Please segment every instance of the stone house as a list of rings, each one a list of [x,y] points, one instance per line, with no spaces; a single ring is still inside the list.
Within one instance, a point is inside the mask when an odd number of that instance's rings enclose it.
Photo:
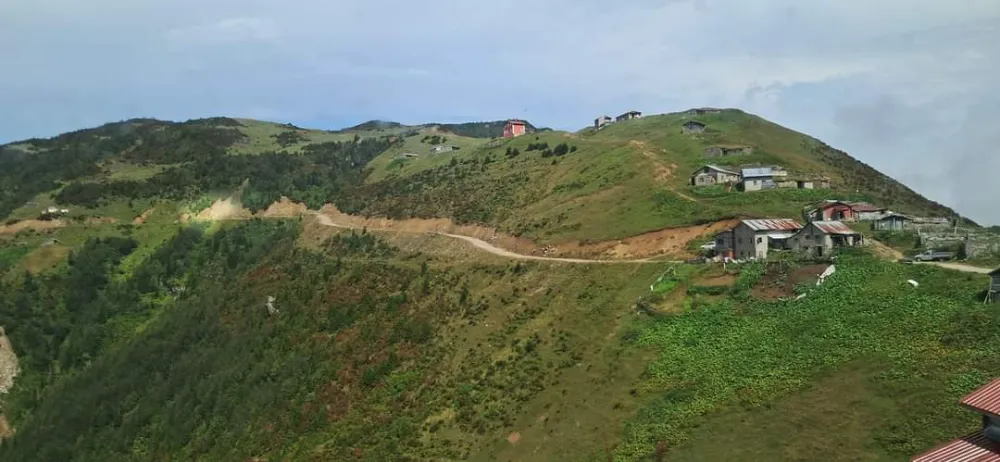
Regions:
[[[903,231],[909,228],[912,222],[912,218],[902,214],[892,212],[888,212],[880,218],[874,221],[873,225],[873,229],[881,231]]]
[[[863,245],[863,236],[842,222],[836,221],[812,221],[790,239],[790,247],[794,250],[818,257],[829,255],[835,248],[852,247]]]
[[[710,146],[703,151],[703,155],[708,158],[741,155],[747,155],[753,153],[754,148],[751,146],[726,146],[718,145],[716,146]]]
[[[691,184],[695,186],[705,186],[719,184],[734,184],[740,182],[740,174],[736,172],[720,167],[713,165],[705,165],[693,173],[691,180]]]
[[[620,122],[640,118],[642,115],[642,113],[638,111],[628,111],[616,117],[615,121]]]
[[[937,230],[941,231],[946,230],[952,227],[953,223],[951,219],[942,217],[913,217],[912,225],[916,228],[922,230]]]
[[[756,167],[754,168],[745,168],[741,170],[741,177],[740,188],[744,191],[757,191],[765,189],[773,189],[778,187],[778,182],[786,184],[787,171],[783,170],[778,167]]]
[[[603,115],[594,120],[594,125],[595,129],[599,129],[614,122],[610,116]]]
[[[1000,254],[1000,236],[994,234],[984,233],[976,233],[967,235],[963,244],[965,248],[965,253],[968,258]]]
[[[717,255],[731,258],[735,258],[734,253],[734,233],[733,229],[718,232],[714,237],[714,243],[715,245],[714,250]]]
[[[739,225],[727,232],[716,236],[716,252],[739,259],[766,259],[770,249],[789,249],[787,241],[804,226],[792,219],[753,219],[751,220],[742,220]],[[730,236],[722,236],[728,232]]]
[[[436,154],[441,153],[454,151],[452,146],[442,145],[436,145],[431,148],[431,152]]]
[[[706,125],[700,122],[696,121],[688,121],[683,124],[682,129],[683,134],[697,134],[705,132]]]

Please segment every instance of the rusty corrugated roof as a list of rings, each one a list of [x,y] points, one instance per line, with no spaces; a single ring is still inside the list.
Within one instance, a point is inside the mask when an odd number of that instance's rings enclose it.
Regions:
[[[997,378],[986,385],[965,396],[959,403],[978,411],[1000,416],[1000,378]]]
[[[822,231],[828,234],[849,235],[854,235],[859,234],[844,223],[837,221],[815,221],[811,223]]]
[[[745,224],[755,231],[794,231],[803,228],[803,225],[791,219],[783,219],[763,219],[743,220],[742,223]]]
[[[942,445],[912,459],[912,462],[1000,462],[1000,444],[988,439],[980,431],[962,438]]]

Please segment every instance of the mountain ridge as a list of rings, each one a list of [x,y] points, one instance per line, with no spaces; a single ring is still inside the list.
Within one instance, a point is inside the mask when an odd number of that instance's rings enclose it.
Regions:
[[[219,117],[173,122],[150,119],[134,119],[67,133],[48,139],[31,139],[0,146],[1,161],[9,172],[19,167],[40,172],[31,184],[19,184],[13,176],[0,177],[0,184],[9,185],[7,199],[0,195],[0,215],[7,215],[39,194],[51,194],[59,204],[92,207],[117,200],[156,196],[155,188],[180,182],[184,190],[170,195],[174,200],[189,200],[219,187],[232,191],[248,175],[257,177],[243,197],[251,207],[265,207],[283,195],[317,207],[339,196],[344,211],[395,218],[442,217],[494,226],[508,233],[546,240],[622,238],[664,228],[695,225],[741,216],[756,217],[778,214],[796,219],[807,204],[822,199],[857,199],[871,201],[909,214],[954,217],[959,214],[821,141],[737,109],[698,108],[612,124],[599,131],[588,128],[576,132],[540,131],[512,139],[485,137],[502,128],[502,121],[410,126],[384,121],[370,121],[341,131],[309,130],[285,124]],[[687,176],[701,165],[712,163],[735,168],[748,165],[779,165],[802,177],[829,177],[834,184],[830,191],[766,191],[739,193],[691,187]],[[336,168],[362,181],[313,178],[304,182],[301,175],[314,170],[323,149],[343,150],[363,140],[379,140],[373,151]],[[288,153],[304,161],[284,184],[270,184],[252,165]],[[744,146],[754,151],[746,155],[710,158],[704,153],[714,146]],[[694,120],[708,124],[705,133],[682,134],[681,124]],[[135,173],[135,180],[96,165],[110,162],[118,169]],[[441,155],[428,151],[434,143],[447,144],[448,153]],[[209,179],[221,169],[244,178]],[[621,230],[605,233],[593,229],[613,225]],[[634,212],[615,212],[615,201]],[[144,188],[150,191],[137,197],[134,192]]]

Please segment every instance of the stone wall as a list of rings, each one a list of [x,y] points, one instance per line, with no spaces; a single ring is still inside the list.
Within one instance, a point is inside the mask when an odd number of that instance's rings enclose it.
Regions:
[[[977,234],[969,236],[965,243],[965,247],[966,255],[970,258],[1000,254],[1000,236],[994,235]]]

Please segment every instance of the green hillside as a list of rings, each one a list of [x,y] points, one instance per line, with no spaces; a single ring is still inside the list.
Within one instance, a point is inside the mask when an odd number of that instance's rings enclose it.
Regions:
[[[495,460],[647,460],[661,453],[673,460],[810,459],[818,450],[830,460],[898,460],[974,428],[978,421],[954,402],[1000,370],[990,346],[998,340],[1000,312],[976,298],[986,280],[931,267],[898,265],[861,254],[843,254],[835,276],[798,303],[774,298],[807,290],[799,276],[814,270],[795,262],[734,268],[656,264],[623,266],[519,263],[462,249],[440,237],[393,236],[318,228],[310,221],[255,220],[208,230],[181,228],[129,271],[122,264],[143,240],[116,232],[78,247],[68,266],[39,276],[20,275],[1,284],[0,318],[20,356],[23,372],[2,408],[18,432],[0,447],[0,460]],[[662,274],[667,274],[652,296],[647,287]],[[908,278],[923,282],[918,290],[905,283]],[[274,313],[265,305],[274,296]]]
[[[705,223],[735,217],[800,217],[804,206],[823,199],[866,200],[916,215],[955,216],[953,210],[928,200],[894,180],[808,136],[781,127],[739,110],[725,110],[718,114],[700,115],[679,114],[659,115],[615,124],[596,132],[590,128],[578,133],[544,132],[509,140],[494,141],[477,149],[464,149],[452,155],[397,164],[387,161],[393,154],[386,154],[372,162],[374,170],[355,199],[338,204],[343,210],[370,215],[384,215],[397,218],[448,216],[462,222],[485,223],[515,235],[555,242],[574,239],[616,239],[663,228]],[[793,178],[829,178],[832,190],[775,190],[746,193],[714,187],[690,187],[690,173],[707,163],[729,166],[774,165],[785,167]],[[753,154],[706,159],[705,148],[720,146],[752,146]],[[681,127],[687,120],[699,120],[709,126],[704,134],[686,135]],[[553,154],[562,144],[567,150],[561,154]]]
[[[456,129],[437,124],[411,126],[375,121],[330,132],[246,119],[215,118],[178,122],[140,119],[0,146],[0,322],[17,355],[21,371],[9,393],[0,395],[0,461],[133,460],[482,461],[817,460],[901,460],[977,428],[978,418],[956,405],[958,398],[1000,374],[1000,362],[991,347],[1000,341],[999,305],[982,303],[987,276],[883,260],[861,248],[836,255],[837,272],[818,287],[815,279],[831,262],[804,260],[786,253],[765,264],[691,264],[639,261],[605,263],[521,260],[483,247],[495,229],[531,243],[606,243],[650,231],[746,216],[794,216],[811,202],[829,198],[864,199],[913,214],[951,216],[951,212],[823,143],[738,110],[653,116],[573,133],[544,130],[511,140],[482,135],[483,124]],[[784,166],[794,178],[828,177],[833,189],[742,192],[689,186],[688,175],[706,161],[735,167],[759,163]],[[317,211],[327,203],[348,214],[397,218],[417,217],[482,225],[476,246],[429,226],[391,232],[377,226],[336,227],[311,214],[263,213],[283,196]],[[752,146],[752,153],[706,160],[705,149]],[[707,125],[705,133],[684,134],[681,126],[693,118]],[[48,206],[69,209],[66,214],[38,219]]]

